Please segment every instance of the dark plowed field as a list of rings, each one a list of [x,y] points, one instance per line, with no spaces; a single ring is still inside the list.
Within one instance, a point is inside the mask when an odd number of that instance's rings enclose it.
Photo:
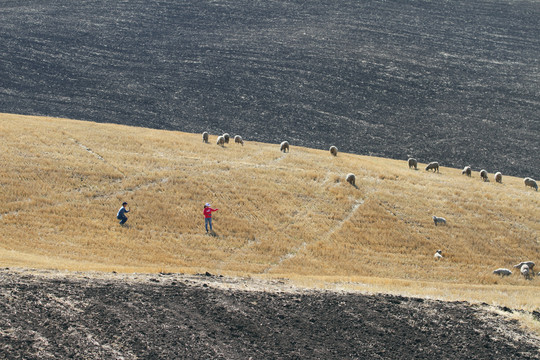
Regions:
[[[322,292],[279,292],[245,291],[215,288],[219,281],[231,281],[211,276],[185,277],[173,274],[126,280],[119,277],[97,278],[60,276],[54,278],[4,271],[0,271],[0,358],[7,359],[328,359],[354,358],[371,359],[540,359],[540,340],[522,331],[515,321],[466,303],[451,303],[394,296]]]
[[[4,0],[0,2],[0,112],[46,115],[184,131],[241,134],[245,139],[278,143],[286,139],[293,144],[325,149],[336,144],[341,151],[403,159],[412,154],[423,162],[438,160],[443,165],[458,167],[466,165],[518,176],[540,177],[540,2],[500,0],[379,0],[369,1],[347,0],[196,0],[126,1]]]

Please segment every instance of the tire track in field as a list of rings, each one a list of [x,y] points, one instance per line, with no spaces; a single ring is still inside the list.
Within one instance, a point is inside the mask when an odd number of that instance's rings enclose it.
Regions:
[[[117,167],[109,162],[102,156],[98,153],[94,151],[90,148],[76,139],[70,137],[69,140],[70,140],[87,152],[95,157],[99,160],[111,167],[117,172],[121,174],[123,176],[122,177],[126,178],[126,176],[124,172],[123,172]]]
[[[359,207],[365,203],[365,199],[360,199],[355,201],[355,203],[350,210],[346,216],[334,226],[327,231],[322,237],[315,241],[310,243],[304,242],[297,247],[292,249],[290,252],[284,255],[279,259],[277,263],[273,264],[264,270],[263,273],[266,274],[278,267],[285,261],[293,258],[299,253],[305,249],[308,245],[315,244],[320,242],[327,241],[333,233],[342,228],[345,223],[349,221]]]

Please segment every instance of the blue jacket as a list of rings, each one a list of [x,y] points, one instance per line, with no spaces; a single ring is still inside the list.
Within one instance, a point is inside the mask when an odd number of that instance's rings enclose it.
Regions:
[[[124,214],[130,211],[128,210],[127,210],[123,205],[119,210],[117,214],[117,218],[120,218],[126,215]]]

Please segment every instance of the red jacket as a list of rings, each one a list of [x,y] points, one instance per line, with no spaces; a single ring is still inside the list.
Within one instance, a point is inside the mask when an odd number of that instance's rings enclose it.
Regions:
[[[219,209],[213,209],[209,207],[205,207],[207,208],[204,208],[203,213],[206,219],[207,218],[211,218],[212,216],[212,214],[211,213],[218,210]]]

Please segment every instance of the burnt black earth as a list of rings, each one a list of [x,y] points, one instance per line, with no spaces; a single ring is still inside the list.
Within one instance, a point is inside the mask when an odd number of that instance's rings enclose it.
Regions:
[[[136,280],[123,278],[120,274],[100,278],[85,276],[52,276],[4,269],[0,274],[0,359],[313,359],[540,359],[540,340],[520,328],[517,322],[495,312],[487,311],[483,305],[473,305],[463,302],[446,302],[388,295],[368,295],[322,291],[250,291],[215,287],[220,283],[245,282],[210,275],[186,276],[175,274],[143,275]]]
[[[340,151],[402,159],[411,154],[421,162],[439,161],[442,166],[484,168],[491,172],[540,178],[540,65],[540,1],[530,0],[306,0],[191,0],[129,1],[1,0],[0,5],[0,112],[44,115],[182,131],[241,134],[245,139],[277,143],[287,139],[291,144],[326,149],[335,144]]]

